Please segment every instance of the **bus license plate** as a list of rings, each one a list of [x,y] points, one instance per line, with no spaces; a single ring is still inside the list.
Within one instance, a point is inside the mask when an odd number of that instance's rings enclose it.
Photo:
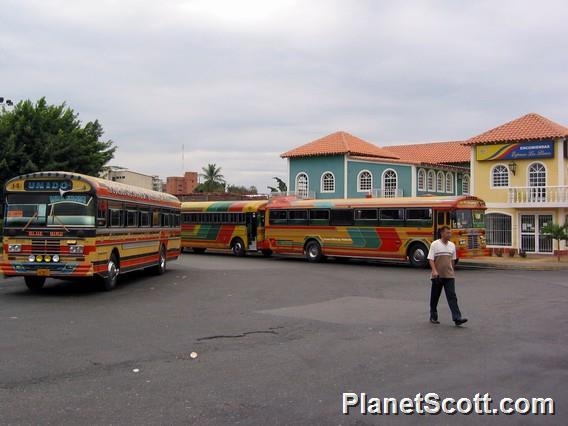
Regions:
[[[38,269],[37,271],[37,275],[40,276],[49,276],[50,274],[50,270],[48,269]]]

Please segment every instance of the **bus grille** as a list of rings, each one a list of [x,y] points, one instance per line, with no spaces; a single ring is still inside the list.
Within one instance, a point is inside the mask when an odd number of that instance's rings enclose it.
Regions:
[[[470,234],[468,235],[467,236],[467,245],[468,249],[479,249],[480,247],[480,242],[479,235],[475,234]]]
[[[61,254],[61,248],[59,240],[52,240],[42,239],[40,240],[32,240],[32,254]]]

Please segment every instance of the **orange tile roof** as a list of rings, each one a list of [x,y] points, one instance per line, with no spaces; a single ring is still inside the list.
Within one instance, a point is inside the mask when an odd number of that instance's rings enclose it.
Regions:
[[[343,154],[360,155],[370,157],[376,157],[390,159],[398,159],[398,156],[386,150],[343,131],[339,131],[326,136],[281,154],[282,158],[300,157]]]
[[[568,136],[568,128],[563,126],[535,113],[528,114],[471,138],[464,142],[465,145],[471,145],[489,143],[495,143],[512,141],[533,140],[562,137]]]
[[[441,164],[462,163],[470,161],[470,148],[462,145],[464,141],[450,141],[446,142],[437,142],[389,146],[386,147],[387,150],[399,156],[400,159],[410,161],[416,161],[429,164]]]

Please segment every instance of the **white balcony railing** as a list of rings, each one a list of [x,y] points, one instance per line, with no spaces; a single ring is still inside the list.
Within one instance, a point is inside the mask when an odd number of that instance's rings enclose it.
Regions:
[[[403,197],[404,195],[403,190],[402,188],[392,189],[388,189],[376,188],[371,191],[371,194],[373,198],[382,198]]]
[[[271,193],[269,194],[271,198],[278,197],[287,196],[291,196],[295,197],[299,199],[315,199],[317,194],[313,191],[287,191],[285,192],[277,192]]]
[[[555,206],[564,206],[568,207],[568,186],[545,186],[541,187],[513,187],[508,189],[508,200],[510,204],[519,205],[536,206],[540,205]]]

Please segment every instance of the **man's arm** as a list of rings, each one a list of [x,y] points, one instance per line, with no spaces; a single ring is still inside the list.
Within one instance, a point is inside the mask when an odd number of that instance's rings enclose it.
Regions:
[[[429,261],[430,266],[432,271],[432,277],[436,279],[439,275],[435,264],[435,255],[433,245],[433,243],[430,247],[429,252],[427,258]]]

